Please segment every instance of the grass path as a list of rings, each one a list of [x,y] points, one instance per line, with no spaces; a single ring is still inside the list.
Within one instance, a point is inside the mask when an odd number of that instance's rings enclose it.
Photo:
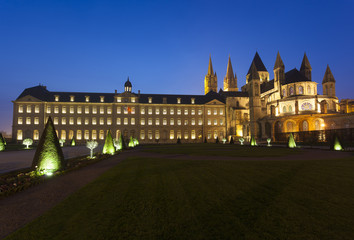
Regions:
[[[70,196],[46,213],[12,235],[7,239],[354,239],[354,202],[354,160],[350,153],[338,153],[344,159],[322,159],[337,156],[331,152],[315,151],[309,150],[301,154],[288,157],[266,158],[239,158],[206,156],[191,156],[180,154],[166,154],[139,152],[129,152],[124,156],[124,160],[98,178]],[[110,159],[117,162],[120,155]]]

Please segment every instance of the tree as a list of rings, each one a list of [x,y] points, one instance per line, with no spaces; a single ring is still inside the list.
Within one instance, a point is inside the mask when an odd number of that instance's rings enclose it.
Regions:
[[[2,139],[3,142],[5,146],[7,145],[6,140],[3,136],[1,132],[0,135],[0,139]],[[0,141],[1,141],[2,140],[0,140]]]
[[[219,141],[218,136],[215,141],[215,143],[217,143],[218,145]]]
[[[245,139],[241,137],[239,140],[241,146],[242,145],[243,145],[244,140]]]
[[[229,144],[234,144],[234,141],[232,136],[231,136]]]
[[[65,139],[60,139],[59,142],[61,147],[63,147],[65,142]]]
[[[181,140],[179,136],[177,139],[177,144],[181,144]]]
[[[26,149],[28,149],[30,145],[34,144],[33,143],[33,140],[31,138],[27,138],[23,140],[23,145],[26,145]]]
[[[291,148],[295,148],[296,146],[296,144],[292,133],[290,133],[288,141],[288,147]]]
[[[204,141],[204,143],[207,143],[207,138],[205,136]]]
[[[108,130],[107,133],[104,146],[103,149],[103,154],[109,154],[113,155],[115,153],[115,149],[114,146],[113,141],[110,130]]]
[[[122,144],[120,138],[118,139],[113,139],[113,143],[115,147],[115,150],[118,151],[122,150]]]
[[[98,142],[94,140],[89,141],[91,140],[87,141],[86,146],[86,147],[90,149],[90,157],[92,160],[93,156],[93,150],[98,146]]]
[[[3,137],[1,133],[0,134],[0,151],[4,151],[5,150],[5,146],[6,144]]]
[[[75,138],[74,137],[71,139],[70,146],[76,146]]]
[[[32,164],[32,169],[36,171],[37,174],[41,175],[45,174],[48,175],[52,175],[53,173],[66,167],[66,161],[62,152],[52,119],[49,117],[48,121],[42,134],[39,141],[38,146],[35,153]]]
[[[128,144],[128,147],[131,148],[135,147],[134,141],[132,136],[131,135],[130,140]]]
[[[120,141],[122,145],[122,149],[126,149],[126,147],[124,139],[122,135],[120,137]]]

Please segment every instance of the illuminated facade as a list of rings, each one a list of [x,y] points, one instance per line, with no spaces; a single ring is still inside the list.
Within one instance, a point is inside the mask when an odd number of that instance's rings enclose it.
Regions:
[[[111,131],[114,138],[122,136],[126,139],[133,137],[138,139],[142,143],[175,143],[179,137],[183,142],[203,142],[205,138],[212,143],[217,138],[221,139],[232,136],[250,138],[253,134],[257,139],[273,137],[276,132],[290,132],[320,130],[326,128],[336,128],[353,127],[353,105],[351,99],[339,104],[338,99],[335,94],[335,80],[328,66],[322,83],[324,91],[323,95],[317,94],[317,83],[312,81],[311,76],[312,68],[305,54],[300,70],[295,69],[285,72],[285,67],[278,52],[274,68],[274,79],[269,81],[269,74],[257,52],[246,77],[246,85],[242,86],[240,92],[237,83],[237,77],[233,70],[230,57],[228,62],[227,71],[224,81],[224,88],[217,91],[217,76],[213,70],[211,58],[209,60],[208,72],[204,79],[205,95],[188,95],[142,94],[132,92],[132,84],[129,79],[125,83],[123,92],[105,93],[59,92],[48,91],[44,85],[25,89],[14,102],[13,127],[13,139],[19,141],[27,137],[38,141],[47,120],[51,115],[59,138],[68,140],[75,138],[77,142],[82,143],[92,139],[103,142],[107,131]]]

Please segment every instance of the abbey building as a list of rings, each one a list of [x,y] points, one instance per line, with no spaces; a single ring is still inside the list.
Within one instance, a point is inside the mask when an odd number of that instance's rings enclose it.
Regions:
[[[108,130],[112,132],[113,137],[118,137],[122,134],[126,138],[132,136],[139,139],[140,143],[175,143],[179,137],[184,142],[202,142],[206,140],[213,143],[216,138],[221,139],[232,137],[236,139],[242,137],[248,139],[253,136],[260,140],[270,138],[276,140],[278,133],[315,131],[327,129],[354,128],[354,104],[352,100],[343,100],[339,102],[335,92],[335,79],[328,65],[322,82],[323,94],[317,94],[317,82],[312,81],[311,68],[310,62],[305,54],[299,71],[295,68],[286,72],[284,64],[278,52],[274,66],[274,79],[270,80],[268,71],[257,52],[246,75],[246,84],[239,89],[236,72],[234,73],[230,57],[229,58],[223,83],[223,89],[218,90],[217,76],[213,69],[211,57],[209,61],[208,71],[204,80],[205,95],[184,95],[152,94],[134,93],[129,78],[125,83],[123,92],[103,93],[75,92],[60,92],[50,91],[41,85],[25,89],[13,103],[14,108],[12,136],[14,140],[20,141],[25,138],[31,138],[38,141],[48,117],[52,117],[59,138],[68,140],[74,138],[79,142],[83,143],[87,140],[92,139],[103,141]]]

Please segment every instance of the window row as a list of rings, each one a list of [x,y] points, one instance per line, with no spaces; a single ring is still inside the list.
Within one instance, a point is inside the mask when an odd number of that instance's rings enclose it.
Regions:
[[[34,113],[40,113],[40,106],[38,105],[33,105],[35,106],[29,105],[18,105],[18,112],[20,113],[24,113],[24,111],[27,113],[32,113],[32,109],[34,109]]]
[[[282,93],[284,97],[287,96],[295,95],[296,94],[301,94],[299,95],[305,94],[304,92],[304,88],[303,86],[299,86],[298,85],[297,90],[295,93],[296,87],[295,87],[292,86],[287,89],[283,89],[283,91]],[[316,94],[316,89],[315,87],[311,88],[311,86],[307,86],[307,89],[306,94],[310,95],[312,94]]]
[[[20,125],[24,124],[24,120],[25,120],[25,124],[29,125],[32,124],[32,118],[30,117],[22,118],[24,117],[18,117],[17,123]],[[33,124],[38,125],[39,123],[39,117],[34,117],[33,120]]]
[[[170,115],[174,115],[175,113],[178,115],[182,115],[182,113],[185,115],[196,115],[196,111],[198,114],[198,115],[202,115],[202,109],[197,109],[197,110],[193,108],[191,109],[187,108],[181,109],[183,108],[177,108],[171,107],[168,109],[167,107],[163,107],[160,112],[160,108],[159,107],[155,107],[154,110],[152,107],[148,107],[146,110],[144,107],[141,107],[140,112],[142,114],[154,114],[158,115],[162,112],[163,115],[165,115],[169,113]]]
[[[181,119],[176,119],[176,122],[174,118],[170,118],[168,122],[168,118],[164,118],[162,119],[162,123],[160,122],[160,118],[154,118],[156,119],[149,118],[147,119],[147,123],[145,118],[141,118],[140,120],[140,124],[143,125],[169,125],[167,124],[172,125],[178,124],[176,125],[182,125],[182,121],[184,124],[185,125],[196,125],[196,119],[192,118],[191,120],[187,119],[184,119],[184,121]],[[198,125],[203,125],[203,123],[202,119],[198,119]]]

